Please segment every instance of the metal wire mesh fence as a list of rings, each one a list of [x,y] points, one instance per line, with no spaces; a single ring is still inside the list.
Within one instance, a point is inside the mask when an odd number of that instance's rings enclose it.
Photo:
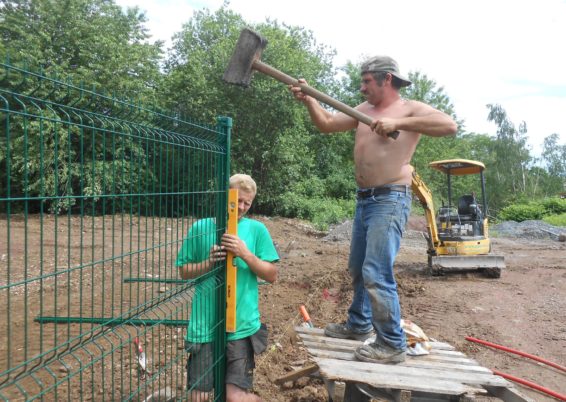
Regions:
[[[215,127],[176,118],[5,63],[0,68],[0,400],[174,400],[188,397],[184,340],[195,288],[204,281],[212,285],[217,299],[213,367],[202,367],[202,373],[213,372],[217,391],[214,399],[222,399],[224,336],[224,270],[221,264],[201,278],[181,281],[175,263],[178,251],[194,221],[208,216],[215,219],[215,231],[222,233],[226,226],[226,197],[231,119],[219,118]]]

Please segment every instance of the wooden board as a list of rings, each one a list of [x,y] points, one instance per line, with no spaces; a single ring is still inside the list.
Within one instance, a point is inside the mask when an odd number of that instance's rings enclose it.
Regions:
[[[320,375],[327,381],[342,381],[348,383],[366,384],[376,389],[400,392],[404,391],[429,395],[437,395],[441,398],[458,395],[462,398],[468,398],[472,395],[483,395],[492,394],[494,390],[512,389],[513,401],[531,401],[514,390],[512,384],[503,378],[495,375],[488,369],[446,343],[440,342],[431,342],[432,348],[429,355],[419,356],[407,356],[406,362],[396,364],[378,364],[358,361],[354,355],[354,350],[361,345],[361,341],[349,340],[326,337],[322,329],[299,327],[294,328],[302,343],[306,347],[314,362],[318,365]]]
[[[274,384],[280,385],[286,383],[284,382],[293,381],[304,376],[307,376],[318,371],[318,367],[315,363],[310,365],[296,370],[283,376],[276,379]]]

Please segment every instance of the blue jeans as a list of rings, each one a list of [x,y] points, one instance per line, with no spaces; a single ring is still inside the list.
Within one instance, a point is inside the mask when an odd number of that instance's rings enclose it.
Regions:
[[[393,271],[394,262],[399,249],[403,231],[409,215],[411,206],[411,193],[408,189],[406,192],[392,192],[386,195],[379,195],[357,200],[355,215],[353,224],[349,264],[349,270],[353,282],[354,296],[348,312],[347,326],[356,332],[368,332],[374,327],[378,341],[396,349],[406,349],[405,335],[400,324],[401,314],[396,282]]]

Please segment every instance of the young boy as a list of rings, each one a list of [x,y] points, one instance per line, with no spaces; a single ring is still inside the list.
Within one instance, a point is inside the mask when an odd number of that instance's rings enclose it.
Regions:
[[[221,240],[221,246],[217,245],[215,218],[202,219],[193,224],[178,255],[176,265],[183,280],[197,278],[213,269],[217,262],[225,260],[227,251],[234,253],[237,270],[237,281],[236,332],[227,334],[226,361],[226,400],[242,402],[262,400],[256,395],[249,391],[253,384],[254,355],[262,352],[267,344],[267,329],[261,324],[258,303],[258,286],[257,277],[272,284],[277,279],[277,268],[275,264],[279,259],[269,232],[263,223],[245,217],[252,204],[257,190],[256,183],[249,175],[235,174],[230,179],[230,188],[238,189],[238,235],[224,234]],[[216,292],[218,287],[215,276],[211,276],[197,285],[192,303],[191,315],[186,339],[190,355],[187,365],[188,385],[194,388],[191,394],[191,400],[201,402],[207,401],[214,384],[213,362],[214,332],[217,325],[222,325],[214,315],[216,308]]]

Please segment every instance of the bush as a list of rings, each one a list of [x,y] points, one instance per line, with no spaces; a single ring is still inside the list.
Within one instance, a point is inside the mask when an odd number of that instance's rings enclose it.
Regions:
[[[355,206],[355,200],[332,199],[325,197],[309,197],[289,192],[278,197],[278,201],[275,208],[274,214],[287,217],[309,220],[319,230],[327,230],[330,224],[339,223],[347,219],[352,217]]]
[[[511,205],[502,209],[498,215],[498,220],[510,220],[520,222],[527,220],[540,220],[544,215],[545,210],[541,205],[537,204],[517,204],[515,205]]]
[[[542,204],[546,212],[545,215],[558,215],[566,213],[566,199],[561,199],[557,197],[543,199]]]
[[[498,215],[498,220],[511,220],[519,222],[527,220],[539,220],[549,216],[558,215],[566,213],[566,199],[561,199],[557,197],[547,198],[542,200],[510,205],[502,209]]]
[[[555,215],[550,215],[543,218],[543,221],[554,226],[561,226],[566,227],[566,213],[561,213],[563,214]]]
[[[345,220],[353,217],[355,205],[355,201],[353,200],[315,199],[311,209],[312,218],[310,219],[318,230],[327,230],[329,225],[343,222]]]

